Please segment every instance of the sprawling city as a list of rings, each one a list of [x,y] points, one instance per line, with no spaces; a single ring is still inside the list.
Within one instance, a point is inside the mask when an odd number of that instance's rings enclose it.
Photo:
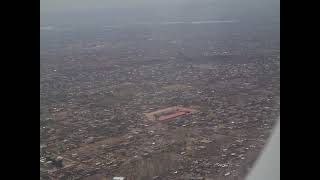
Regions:
[[[182,18],[175,20],[143,21],[85,26],[41,26],[40,74],[40,179],[85,179],[110,180],[114,179],[137,180],[243,180],[264,148],[280,113],[280,36],[279,19],[272,19],[264,22],[258,21],[245,21],[241,19],[210,19],[200,20]]]

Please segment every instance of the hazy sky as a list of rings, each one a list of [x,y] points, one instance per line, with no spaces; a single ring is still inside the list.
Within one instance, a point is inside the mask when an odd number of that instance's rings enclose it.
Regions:
[[[70,11],[80,11],[93,9],[98,8],[121,8],[140,7],[153,6],[155,7],[159,5],[161,6],[165,6],[165,5],[169,6],[174,4],[195,2],[195,0],[40,0],[41,6],[41,12],[49,12]],[[217,0],[199,0],[197,1],[206,2],[210,1],[212,2]]]
[[[143,21],[147,19],[176,20],[178,21],[184,19],[207,20],[213,20],[221,18],[231,19],[240,17],[244,19],[255,17],[261,17],[262,20],[272,16],[279,17],[279,4],[280,0],[40,0],[41,24],[60,24],[58,23],[67,24],[93,22],[100,23],[131,21]]]
[[[201,4],[216,3],[217,5],[226,4],[230,4],[232,7],[232,4],[237,5],[242,4],[242,7],[248,7],[266,4],[270,4],[270,2],[281,2],[278,0],[40,0],[41,6],[41,12],[48,12],[71,11],[77,11],[88,10],[96,8],[120,8],[141,7],[145,6],[146,7],[151,6],[155,7],[159,6],[164,7],[169,7],[174,5],[197,4]]]

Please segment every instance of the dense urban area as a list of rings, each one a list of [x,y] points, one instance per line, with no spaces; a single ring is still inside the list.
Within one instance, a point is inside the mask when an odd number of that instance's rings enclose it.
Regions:
[[[90,179],[109,180],[114,179],[137,180],[231,180],[244,179],[265,145],[280,112],[280,54],[279,21],[270,21],[263,23],[256,21],[245,22],[237,19],[226,20],[142,22],[77,28],[69,26],[41,26],[40,77],[40,179]]]

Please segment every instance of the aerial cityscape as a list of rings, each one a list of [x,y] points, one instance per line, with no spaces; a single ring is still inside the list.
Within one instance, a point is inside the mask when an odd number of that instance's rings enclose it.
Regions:
[[[110,180],[114,179],[137,180],[205,180],[244,179],[265,145],[280,114],[280,31],[279,18],[270,18],[264,21],[256,20],[247,21],[237,17],[220,19],[209,17],[205,19],[180,18],[175,18],[114,23],[101,23],[97,25],[41,25],[40,30],[41,45],[40,52],[40,179],[88,179]]]

